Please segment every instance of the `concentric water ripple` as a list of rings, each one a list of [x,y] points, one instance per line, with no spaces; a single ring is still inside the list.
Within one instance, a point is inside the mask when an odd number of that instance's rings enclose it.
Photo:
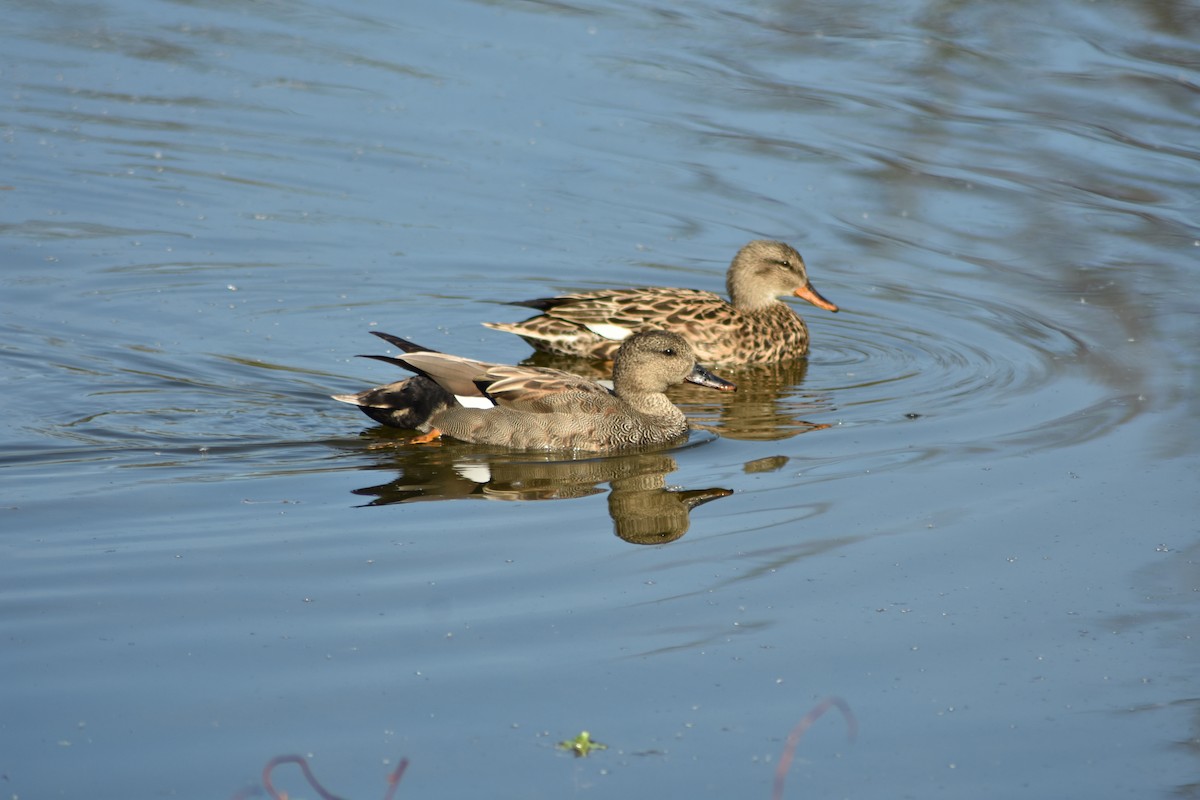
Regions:
[[[1056,426],[1056,420],[1073,419],[1119,395],[1086,377],[1080,365],[1104,355],[1091,351],[1079,339],[1051,321],[998,300],[882,286],[857,301],[854,308],[837,315],[808,315],[815,342],[807,363],[721,371],[740,385],[737,395],[715,396],[687,386],[675,394],[693,418],[712,425],[725,437],[773,440],[835,425],[857,427],[936,420],[954,445],[996,446],[1005,441],[1068,442],[1082,430],[1079,425]],[[1101,428],[1107,429],[1125,417],[1104,413]],[[1041,432],[1031,440],[1019,435],[1036,430]],[[882,437],[879,446],[891,446],[892,438]],[[936,318],[942,325],[932,329],[927,320]],[[941,435],[929,444],[946,445]],[[931,308],[942,313],[931,318]],[[1013,414],[1013,406],[1026,410]]]
[[[822,337],[810,356],[812,376],[831,382],[821,388],[843,396],[842,408],[885,403],[890,410],[895,403],[904,406],[905,413],[930,414],[1034,392],[1053,380],[1057,365],[1079,358],[1086,349],[1078,339],[1046,320],[995,301],[933,293],[895,290],[897,301],[869,302],[866,308],[830,320],[822,326]],[[929,320],[929,308],[942,310],[942,326],[934,330],[915,323],[911,319]],[[920,304],[924,313],[917,315],[906,314],[904,308]],[[844,382],[832,377],[841,374]]]

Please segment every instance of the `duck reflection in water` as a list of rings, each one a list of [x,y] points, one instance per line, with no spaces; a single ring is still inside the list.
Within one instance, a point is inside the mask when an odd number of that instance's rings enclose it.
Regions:
[[[401,475],[390,482],[355,490],[355,494],[375,498],[366,505],[373,506],[432,500],[473,499],[496,500],[546,500],[578,498],[603,492],[602,483],[609,483],[608,508],[617,537],[634,544],[663,544],[683,537],[690,525],[689,510],[706,502],[731,495],[731,490],[719,488],[688,490],[667,489],[666,476],[678,468],[675,458],[662,453],[645,453],[580,460],[531,460],[501,453],[491,454],[465,447],[456,455],[447,448],[410,452],[400,465]]]

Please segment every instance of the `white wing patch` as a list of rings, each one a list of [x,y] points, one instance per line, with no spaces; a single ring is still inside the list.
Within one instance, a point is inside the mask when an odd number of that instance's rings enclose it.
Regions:
[[[495,407],[495,403],[487,397],[475,396],[470,396],[454,395],[460,405],[467,408],[490,409]]]
[[[618,325],[602,323],[597,323],[593,324],[585,323],[584,327],[597,335],[609,340],[620,341],[632,335],[635,331]]]

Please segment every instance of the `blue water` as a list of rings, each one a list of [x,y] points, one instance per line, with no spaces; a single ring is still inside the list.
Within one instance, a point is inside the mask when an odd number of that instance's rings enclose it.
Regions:
[[[786,797],[1185,797],[1197,793],[1200,453],[1198,257],[1200,19],[1190,4],[697,4],[492,2],[216,5],[129,0],[97,3],[5,3],[0,45],[0,393],[0,783],[12,797],[231,797],[254,785],[270,757],[298,752],[334,793],[382,798],[390,769],[409,758],[399,797],[768,797],[789,729],[824,696],[843,697],[859,723],[853,744],[835,712],[807,732],[788,776]],[[531,355],[522,342],[478,325],[525,316],[503,302],[598,286],[673,285],[721,291],[732,253],[762,236],[793,243],[837,315],[799,304],[814,338],[806,363],[734,371],[736,396],[683,387],[672,396],[703,429],[669,452],[574,460],[446,444],[419,447],[327,397],[399,378],[395,368],[353,356],[383,351],[376,329],[477,358],[515,363]],[[577,760],[554,745],[585,730],[609,748]],[[291,766],[274,775],[293,797],[316,796]]]

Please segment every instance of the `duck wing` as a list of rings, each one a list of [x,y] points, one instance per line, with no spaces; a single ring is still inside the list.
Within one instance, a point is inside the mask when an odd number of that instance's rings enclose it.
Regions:
[[[460,403],[465,398],[483,398],[487,396],[480,384],[481,380],[486,385],[488,371],[501,365],[498,365],[434,351],[409,352],[399,357],[373,356],[378,360],[396,364],[409,369],[427,377],[460,399]]]
[[[608,388],[591,380],[564,371],[547,368],[500,365],[492,365],[477,386],[498,405],[532,413],[566,413],[592,411],[600,404],[611,402],[615,397]]]
[[[486,397],[475,382],[491,368],[499,365],[444,353],[417,344],[409,340],[379,331],[369,331],[403,352],[400,356],[367,355],[361,356],[404,368],[424,376],[454,395],[465,405],[480,407],[490,406],[491,402],[482,402]]]
[[[637,289],[602,290],[542,299],[522,304],[541,309],[545,315],[575,324],[607,339],[619,340],[639,331],[654,329],[685,330],[705,324],[730,308],[729,304],[718,295],[704,290],[657,287]]]
[[[365,357],[402,367],[424,376],[453,395],[463,406],[483,408],[499,405],[514,409],[536,413],[572,412],[593,408],[597,402],[609,402],[615,397],[609,388],[584,377],[560,370],[540,367],[507,365],[480,361],[424,348],[410,341],[383,332],[371,332],[405,352],[398,356],[369,355]]]

